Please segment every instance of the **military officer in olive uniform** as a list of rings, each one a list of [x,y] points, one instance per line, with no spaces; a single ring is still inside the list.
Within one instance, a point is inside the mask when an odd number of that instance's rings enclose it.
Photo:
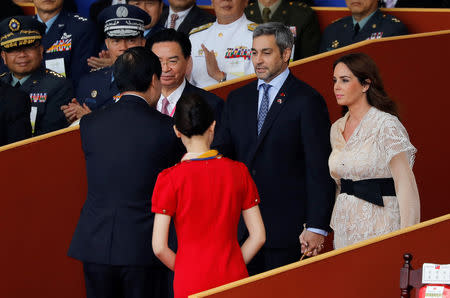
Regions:
[[[123,4],[106,7],[98,17],[98,22],[104,29],[106,38],[105,43],[113,62],[128,48],[145,45],[146,40],[143,35],[145,29],[145,25],[150,23],[151,17],[144,11],[136,6]],[[76,100],[73,100],[69,105],[62,107],[68,121],[73,122],[79,119],[86,114],[115,102],[120,96],[119,91],[115,83],[113,75],[113,66],[96,70],[82,77],[76,92]]]
[[[345,17],[338,20],[331,24],[324,30],[320,47],[320,52],[328,51],[368,39],[378,39],[383,37],[387,37],[408,34],[406,26],[398,19],[393,16],[381,12],[378,8],[378,0],[359,0],[359,2],[352,0],[346,0],[347,5],[351,12],[352,16]]]
[[[31,107],[30,118],[34,136],[46,133],[66,127],[68,123],[67,122],[64,115],[60,109],[61,106],[67,104],[73,96],[72,84],[61,75],[55,72],[42,67],[43,48],[41,44],[42,37],[45,31],[45,25],[39,22],[31,16],[17,16],[5,19],[0,24],[0,32],[1,40],[0,45],[2,49],[2,57],[10,72],[4,73],[0,75],[0,80],[24,91],[28,94],[31,101]]]
[[[87,63],[88,58],[98,53],[99,47],[96,28],[94,24],[83,17],[70,13],[63,9],[64,0],[45,1],[43,0],[33,0],[37,11],[36,18],[47,26],[45,35],[42,40],[42,44],[44,48],[44,66],[66,76],[72,81],[76,87],[82,75],[89,73],[90,69]]]
[[[269,22],[279,22],[289,27],[295,38],[295,43],[293,51],[293,60],[296,60],[317,54],[320,42],[320,29],[317,17],[314,11],[303,2],[290,2],[286,0],[260,0],[249,4],[245,11],[247,18],[252,21],[259,24]]]

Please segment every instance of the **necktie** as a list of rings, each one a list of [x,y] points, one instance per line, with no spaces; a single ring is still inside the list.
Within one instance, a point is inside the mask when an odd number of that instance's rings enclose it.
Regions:
[[[169,115],[168,107],[169,103],[168,99],[164,97],[162,100],[162,104],[161,113],[167,115]]]
[[[171,17],[169,28],[174,29],[175,27],[176,20],[180,17],[176,14],[172,14]]]
[[[264,9],[263,7],[262,16],[263,23],[266,23],[270,21],[269,17],[270,13],[271,12],[269,8],[265,7]]]
[[[360,30],[360,26],[359,23],[356,23],[354,27],[354,35],[352,36],[356,36]]]
[[[268,92],[271,86],[272,85],[266,84],[262,84],[261,86],[263,87],[264,91],[260,108],[259,110],[257,127],[258,131],[258,136],[260,133],[269,109],[269,96]]]
[[[14,85],[14,88],[20,88],[21,86],[21,85],[20,81],[16,81],[18,82]]]

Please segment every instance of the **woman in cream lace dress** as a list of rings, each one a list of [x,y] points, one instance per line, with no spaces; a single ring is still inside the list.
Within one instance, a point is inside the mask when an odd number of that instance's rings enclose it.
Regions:
[[[418,191],[412,169],[416,150],[410,142],[406,130],[397,117],[396,105],[386,94],[376,66],[370,56],[360,53],[343,56],[334,63],[334,91],[337,102],[347,110],[346,114],[332,125],[330,137],[331,138],[332,152],[329,159],[330,172],[337,185],[337,195],[331,222],[334,233],[334,247],[340,248],[370,238],[385,234],[418,223],[420,219],[420,207]]]

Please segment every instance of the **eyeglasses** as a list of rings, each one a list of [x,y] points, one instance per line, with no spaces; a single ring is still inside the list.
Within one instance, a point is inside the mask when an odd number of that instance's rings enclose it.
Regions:
[[[161,66],[167,65],[166,66],[171,68],[176,66],[179,60],[178,59],[174,60],[176,59],[172,60],[168,60],[166,61],[160,60]]]

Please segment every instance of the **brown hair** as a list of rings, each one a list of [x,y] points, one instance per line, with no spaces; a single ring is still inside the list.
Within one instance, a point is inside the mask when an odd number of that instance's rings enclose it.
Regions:
[[[384,89],[383,83],[379,73],[379,71],[374,61],[367,55],[363,53],[353,53],[341,57],[334,62],[333,69],[334,70],[337,64],[341,63],[345,64],[358,79],[361,85],[365,85],[369,84],[369,87],[367,91],[367,99],[369,104],[380,110],[398,117],[398,112],[396,103],[388,96]],[[348,109],[345,105],[342,109],[344,114]],[[371,83],[368,83],[369,79]]]

